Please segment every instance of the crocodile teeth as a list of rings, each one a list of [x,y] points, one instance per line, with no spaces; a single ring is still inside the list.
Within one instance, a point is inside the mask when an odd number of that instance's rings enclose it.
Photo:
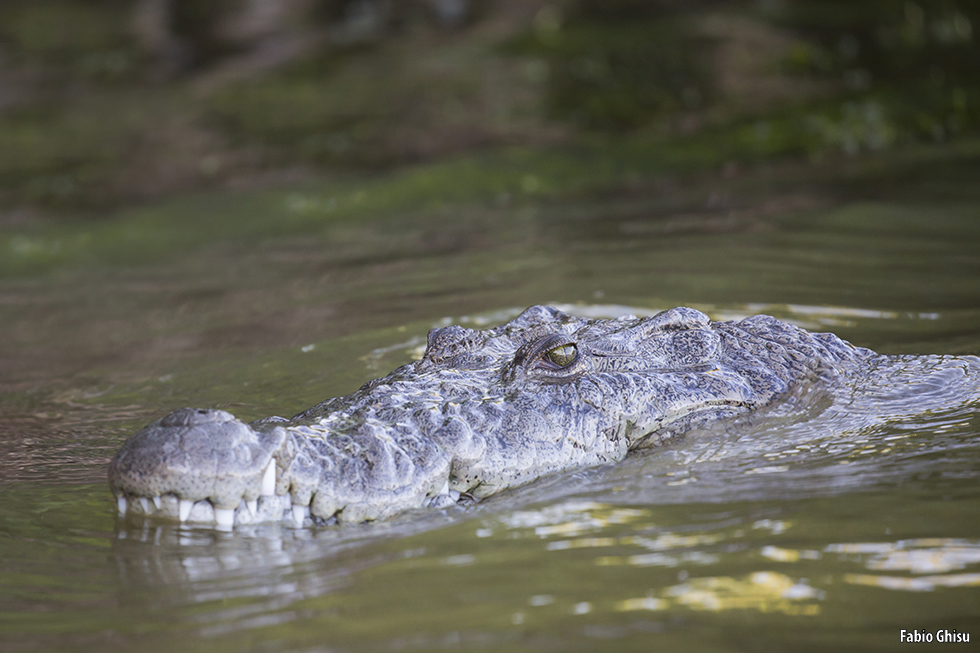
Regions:
[[[189,500],[180,499],[178,506],[179,520],[184,523],[188,518],[190,514],[194,504],[194,502]]]
[[[234,523],[234,509],[225,509],[214,507],[214,514],[216,525],[220,528],[230,529]]]
[[[144,514],[150,514],[150,503],[148,499],[144,497],[140,497],[139,500],[141,504]]]
[[[293,520],[297,526],[302,526],[304,522],[308,509],[307,507],[298,505],[293,505],[291,509],[292,513]]]
[[[154,502],[155,507],[158,511],[161,510],[162,503],[161,498],[160,496],[153,496],[152,498],[153,504]]]
[[[258,499],[246,501],[246,506],[249,512],[253,517],[257,514],[258,508]]]
[[[125,496],[119,496],[117,499],[117,508],[120,515],[124,515],[126,514],[128,502]]]
[[[447,480],[442,488],[436,496],[446,496],[450,497],[453,502],[457,502],[459,500],[460,494],[458,491],[451,489],[449,485],[449,481]]]
[[[261,490],[260,494],[263,496],[272,496],[275,494],[276,480],[276,468],[275,459],[271,459],[264,471],[262,481]]]

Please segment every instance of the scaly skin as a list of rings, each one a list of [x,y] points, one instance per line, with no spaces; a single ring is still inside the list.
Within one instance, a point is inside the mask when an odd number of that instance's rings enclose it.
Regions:
[[[534,306],[507,324],[483,332],[452,326],[431,331],[424,358],[369,383],[351,395],[328,400],[288,420],[272,418],[246,425],[224,411],[181,409],[144,428],[125,443],[109,466],[109,482],[122,511],[217,523],[219,527],[287,518],[295,523],[353,523],[384,518],[409,509],[450,504],[464,493],[480,498],[554,472],[621,460],[633,449],[659,445],[698,426],[764,406],[808,378],[830,382],[841,371],[875,355],[828,334],[813,334],[765,315],[717,324],[692,308],[675,308],[650,318],[605,320],[575,318],[550,307]]]

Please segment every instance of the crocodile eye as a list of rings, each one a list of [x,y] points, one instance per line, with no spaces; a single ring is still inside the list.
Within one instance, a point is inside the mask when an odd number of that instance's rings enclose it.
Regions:
[[[562,368],[569,366],[576,361],[578,353],[577,348],[575,344],[570,343],[559,346],[547,351],[543,357],[555,365]]]
[[[528,342],[521,346],[515,354],[513,362],[504,369],[504,379],[508,382],[526,374],[528,378],[545,383],[568,383],[580,377],[590,369],[588,356],[583,354],[584,349],[575,343],[569,341],[569,336],[563,333],[553,333]]]

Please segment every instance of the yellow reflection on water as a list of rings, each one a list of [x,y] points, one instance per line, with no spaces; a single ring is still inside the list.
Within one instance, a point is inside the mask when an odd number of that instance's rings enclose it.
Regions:
[[[980,573],[971,573],[969,574],[935,575],[916,577],[904,577],[864,574],[844,574],[845,582],[860,585],[873,586],[893,590],[918,591],[931,591],[939,587],[980,587]]]
[[[863,557],[864,566],[871,571],[904,571],[917,575],[909,577],[890,575],[862,574],[844,574],[844,581],[852,584],[879,587],[885,589],[907,591],[931,591],[939,587],[980,587],[980,573],[945,574],[945,572],[962,570],[971,565],[980,564],[980,542],[954,538],[921,538],[889,542],[849,543],[828,545],[824,551],[845,556]]]
[[[714,612],[744,610],[803,617],[819,615],[829,593],[836,595],[847,585],[871,586],[889,590],[925,592],[939,588],[980,587],[980,540],[935,537],[877,541],[838,542],[803,548],[779,546],[781,537],[794,526],[789,520],[761,519],[752,522],[728,523],[718,529],[694,531],[684,528],[674,532],[653,524],[654,510],[617,507],[599,502],[575,500],[537,510],[516,511],[499,519],[507,529],[525,530],[547,541],[543,547],[550,552],[593,551],[592,563],[598,568],[656,567],[679,570],[673,585],[657,585],[663,576],[651,575],[649,589],[616,600],[612,605],[616,612],[688,610]],[[755,550],[764,567],[739,577],[725,574],[732,542],[740,540]],[[700,569],[703,577],[689,578],[693,569]],[[817,578],[815,588],[807,578]]]
[[[781,573],[769,571],[759,571],[740,579],[725,576],[699,578],[666,588],[659,597],[630,598],[616,603],[617,611],[648,610],[665,610],[677,607],[683,607],[694,610],[715,612],[736,609],[748,609],[763,612],[775,612],[796,616],[812,616],[820,613],[820,605],[812,601],[821,599],[824,593]]]
[[[649,511],[625,508],[616,508],[606,504],[589,501],[570,501],[538,510],[516,511],[499,518],[508,529],[533,529],[536,536],[543,537],[562,536],[560,537],[574,537],[588,532],[599,531],[613,525],[627,524],[649,516]]]
[[[759,550],[762,556],[777,562],[794,563],[804,559],[817,560],[826,555],[836,555],[843,559],[859,563],[868,571],[906,571],[914,576],[881,575],[861,573],[848,573],[843,575],[843,581],[852,584],[879,587],[885,589],[911,591],[931,591],[938,587],[967,587],[980,586],[980,573],[947,574],[946,572],[963,570],[968,566],[980,564],[980,542],[954,538],[919,538],[889,542],[864,542],[836,543],[828,545],[822,551],[789,549],[768,545]]]
[[[902,570],[919,574],[940,573],[963,569],[968,565],[980,563],[980,543],[956,538],[920,538],[894,542],[854,543],[832,544],[825,547],[827,552],[855,555],[868,555],[865,565],[869,569],[877,571],[887,571]]]

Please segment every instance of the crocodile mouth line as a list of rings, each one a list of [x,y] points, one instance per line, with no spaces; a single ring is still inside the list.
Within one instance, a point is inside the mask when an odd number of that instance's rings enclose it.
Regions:
[[[272,458],[263,471],[260,497],[248,501],[243,497],[236,508],[220,508],[209,498],[197,500],[183,499],[171,492],[150,497],[130,495],[121,492],[116,498],[119,518],[138,517],[175,520],[182,524],[213,525],[217,530],[230,531],[236,526],[280,522],[297,527],[311,525],[334,525],[338,521],[336,513],[326,519],[311,514],[311,505],[293,504],[293,497],[289,492],[280,495],[275,492],[278,476],[276,459]],[[430,504],[442,507],[456,503],[462,499],[471,500],[473,496],[450,489],[448,479],[439,492],[430,499]]]
[[[262,472],[260,493],[258,498],[247,500],[243,497],[236,508],[221,508],[214,504],[210,498],[198,500],[184,499],[173,493],[164,493],[151,497],[128,495],[122,491],[116,496],[119,516],[138,515],[160,517],[175,519],[182,523],[189,522],[214,524],[217,528],[230,530],[236,523],[247,523],[270,520],[272,513],[279,513],[278,521],[285,508],[292,508],[289,495],[277,495],[275,491],[277,480],[277,467],[275,458],[271,458]]]

